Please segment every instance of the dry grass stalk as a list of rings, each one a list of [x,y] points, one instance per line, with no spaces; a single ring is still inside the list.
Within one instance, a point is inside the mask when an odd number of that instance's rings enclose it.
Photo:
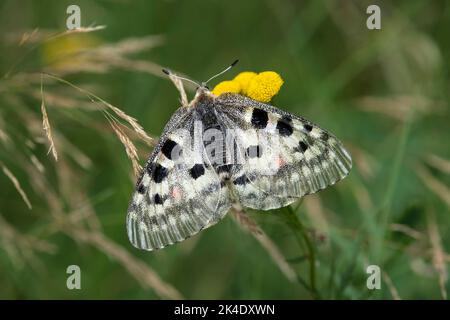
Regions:
[[[445,258],[446,254],[442,247],[441,240],[438,228],[434,214],[430,212],[428,216],[428,231],[430,239],[432,250],[432,257],[433,265],[437,273],[438,273],[439,283],[442,299],[447,300],[446,283],[448,279],[448,275],[446,267],[446,260]]]
[[[379,165],[374,157],[364,150],[354,145],[350,145],[350,151],[354,160],[355,165],[358,168],[358,172],[362,175],[364,179],[368,180],[374,177],[379,166]]]
[[[68,162],[63,158],[58,163],[56,172],[58,179],[59,190],[62,196],[67,202],[72,210],[70,214],[70,219],[74,224],[79,224],[86,222],[89,227],[94,230],[101,230],[101,224],[94,210],[90,200],[80,180],[80,175],[75,170],[70,167]]]
[[[27,206],[31,211],[32,207],[31,202],[30,202],[28,197],[25,192],[22,188],[19,181],[18,180],[13,174],[4,164],[0,163],[0,164],[5,175],[9,178],[20,195],[25,203],[26,203]]]
[[[295,282],[296,278],[296,273],[286,261],[284,257],[277,246],[273,242],[259,227],[254,220],[244,213],[239,205],[234,205],[231,212],[234,219],[243,229],[249,232],[256,238],[263,248],[267,251],[269,255],[280,270],[286,277],[290,282]]]
[[[0,141],[2,141],[5,145],[9,143],[11,142],[9,141],[11,141],[9,137],[6,133],[6,131],[4,131],[0,126]],[[0,121],[0,125],[2,124]]]
[[[142,168],[139,163],[139,159],[135,145],[132,142],[125,134],[123,131],[116,122],[112,121],[108,119],[109,123],[110,123],[111,127],[121,142],[124,146],[128,157],[131,160],[135,177],[137,177],[141,171],[143,169]]]
[[[180,93],[181,101],[182,106],[186,106],[188,105],[188,101],[186,93],[184,87],[183,82],[177,77],[170,73],[169,76],[170,79],[173,83],[179,92]]]
[[[36,28],[31,32],[27,32],[23,33],[23,34],[19,42],[19,46],[21,46],[28,42],[37,34],[39,29],[37,28]]]
[[[33,153],[30,157],[30,160],[39,172],[44,173],[45,171],[45,167],[43,165]]]
[[[26,235],[19,232],[3,219],[0,213],[0,248],[4,249],[13,264],[18,267],[22,266],[27,262],[33,267],[37,269],[43,265],[39,263],[39,259],[34,252],[42,252],[50,254],[54,254],[57,250],[56,246],[46,241],[42,240],[30,235]]]
[[[106,237],[102,233],[96,232],[88,232],[84,230],[70,229],[68,231],[75,239],[88,243],[104,253],[118,261],[121,265],[125,267],[130,274],[145,288],[147,287],[153,289],[161,297],[167,299],[183,299],[183,296],[172,286],[162,281],[155,271],[150,268],[143,262],[137,259],[126,250]]]
[[[385,282],[390,292],[393,299],[396,300],[401,300],[397,290],[388,274],[384,271],[383,271],[382,275]]]
[[[321,204],[320,197],[317,195],[310,195],[304,199],[304,206],[305,204],[307,214],[311,222],[315,229],[317,229],[320,233],[329,234],[329,227],[327,219],[323,208]]]
[[[44,38],[40,37],[37,37],[39,31],[35,30],[33,36],[35,38],[39,38],[39,41],[27,52],[18,59],[6,73],[4,76],[5,78],[9,78],[12,73],[17,66],[25,59],[28,54],[38,47],[38,46],[50,41],[70,34],[79,33],[87,33],[97,31],[106,28],[106,26],[101,25],[99,26],[82,27],[69,30],[63,32],[59,32],[55,34],[50,35]],[[25,36],[25,42],[31,39],[31,37]],[[23,34],[21,42],[24,38]]]
[[[128,122],[141,139],[149,145],[154,145],[154,140],[149,136],[147,134],[143,129],[141,125],[138,123],[136,119],[128,115],[120,109],[104,101],[101,102],[103,102],[112,110],[116,113],[115,114],[124,120]]]
[[[431,279],[435,277],[435,270],[432,265],[425,261],[425,259],[421,257],[412,256],[412,258],[410,261],[410,267],[413,272],[418,275],[422,277]]]
[[[92,104],[87,102],[76,99],[69,96],[64,92],[62,93],[52,92],[47,89],[45,93],[45,99],[46,103],[53,106],[57,106],[63,108],[68,108],[90,110],[97,110]],[[41,99],[42,95],[41,92],[37,90],[30,90],[29,92],[33,97]]]
[[[15,31],[11,30],[8,32],[3,34],[1,37],[2,42],[9,45],[14,45],[23,46],[27,44],[35,44],[41,42],[53,34],[55,34],[48,30],[44,29],[34,28],[36,29],[24,29]]]
[[[58,160],[58,156],[52,135],[51,127],[49,121],[45,105],[43,90],[43,85],[41,81],[41,104],[42,122],[43,128],[46,134],[48,140],[50,144],[49,151],[48,150],[49,154],[51,152],[53,156],[56,161]]]
[[[45,39],[43,42],[46,42],[61,37],[71,34],[80,33],[88,33],[97,31],[105,29],[107,27],[104,25],[100,25],[98,26],[93,26],[76,28],[69,30],[68,30],[54,34]]]
[[[45,74],[51,78],[66,84],[74,88],[85,95],[96,105],[99,103],[103,106],[113,111],[115,115],[127,122],[138,136],[149,145],[154,145],[154,140],[147,135],[136,119],[128,115],[120,109],[116,107],[97,96],[86,90],[74,85],[68,81],[52,75]],[[139,164],[139,159],[136,148],[131,140],[124,132],[120,126],[118,121],[102,107],[100,108],[104,113],[113,130],[125,148],[127,155],[132,162],[133,170],[136,177],[139,173],[142,167]],[[44,129],[47,132],[47,136],[51,142],[51,150],[53,150],[57,160],[56,151],[51,133],[47,115],[44,104],[43,93],[42,94],[42,105],[43,107],[42,112],[44,120]],[[43,92],[42,85],[41,86],[41,92]]]
[[[433,101],[423,96],[403,95],[388,97],[373,97],[369,96],[358,99],[357,104],[363,111],[379,113],[401,121],[406,121],[408,115],[410,110],[414,110],[421,114],[436,113],[443,109],[445,105],[442,101]]]
[[[358,204],[361,210],[367,213],[372,211],[374,207],[374,205],[369,193],[369,192],[366,187],[362,184],[355,184],[352,189]]]
[[[162,44],[164,40],[163,36],[157,35],[148,36],[137,38],[127,38],[123,40],[113,44],[108,44],[92,49],[91,52],[97,56],[113,56],[118,57],[131,54],[138,53],[142,51],[151,49]],[[159,67],[159,74],[161,70]]]
[[[161,77],[163,75],[161,71],[162,67],[158,64],[147,61],[137,60],[132,60],[125,57],[127,55],[151,49],[162,44],[163,40],[163,36],[146,36],[148,37],[136,38],[128,38],[117,43],[104,45],[96,48],[90,49],[82,53],[87,59],[84,60],[95,62],[95,64],[102,64],[107,68],[113,67],[136,71],[144,72]]]
[[[106,25],[99,25],[97,26],[81,27],[70,30],[65,31],[63,34],[80,33],[86,33],[93,32],[105,29],[106,27]]]
[[[102,30],[107,27],[103,25],[96,26],[82,27],[71,30],[67,30],[62,32],[56,32],[56,34],[54,30],[46,29],[48,30],[36,28],[32,30],[17,32],[12,32],[4,35],[3,40],[8,43],[15,43],[22,46],[28,43],[34,44],[38,44],[60,37],[71,34],[80,33],[86,33],[98,31]]]
[[[242,227],[249,232],[254,235],[258,235],[264,233],[261,229],[257,224],[251,217],[244,213],[242,208],[239,204],[235,204],[233,205],[233,209],[231,212],[236,221]]]
[[[147,73],[161,77],[163,76],[161,70],[162,69],[160,65],[147,61],[137,60],[133,60],[120,57],[121,58],[113,58],[108,61],[109,64],[115,67],[124,69],[129,70],[143,72]]]
[[[126,121],[133,129],[143,141],[150,145],[154,145],[154,140],[149,136],[146,133],[136,119],[128,115],[120,109],[107,102],[101,98],[85,89],[77,86],[68,81],[54,75],[45,73],[44,75],[59,82],[63,83],[75,89],[80,92],[92,101],[100,110],[104,111],[104,106],[111,110],[120,118]]]
[[[59,60],[79,59],[78,63],[68,63],[61,65],[50,65],[47,69],[56,71],[60,74],[67,74],[81,72],[100,73],[104,73],[112,69],[113,67],[128,70],[143,72],[162,77],[163,75],[161,71],[162,67],[155,63],[141,60],[129,59],[125,56],[135,53],[150,49],[159,45],[163,42],[163,37],[157,35],[138,38],[129,38],[113,44],[106,44],[94,47],[84,48],[76,52],[69,53],[63,56],[59,57]]]
[[[443,172],[443,173],[450,174],[450,161],[437,155],[431,154],[429,155],[428,155],[426,160],[428,164],[439,170]]]
[[[77,195],[72,197],[72,206],[74,206],[75,202],[79,201],[77,204],[77,208],[70,213],[70,219],[73,223],[78,224],[82,224],[80,223],[86,222],[90,229],[95,230],[102,230],[101,224],[95,212],[89,199],[84,191],[78,190]]]
[[[8,223],[4,219],[0,213],[0,227],[2,239],[7,239],[13,242],[21,242],[19,243],[35,249],[38,251],[45,252],[51,254],[56,253],[56,246],[46,241],[41,240],[33,236],[29,235],[25,235],[20,233],[16,230]]]
[[[416,168],[417,174],[418,176],[426,186],[438,196],[442,201],[446,203],[449,208],[450,206],[450,188],[448,187],[440,181],[432,176],[426,168],[422,165],[417,165]]]
[[[92,165],[92,160],[80,150],[61,134],[56,134],[55,136],[60,145],[65,149],[67,155],[70,157],[81,167],[85,169],[89,169]]]
[[[419,240],[423,239],[423,234],[420,232],[406,225],[402,224],[391,224],[389,227],[391,231],[398,232],[400,232],[404,234],[409,236],[414,239]]]

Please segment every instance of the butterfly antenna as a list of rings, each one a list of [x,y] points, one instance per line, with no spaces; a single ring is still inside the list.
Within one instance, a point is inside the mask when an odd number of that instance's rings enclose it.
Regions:
[[[230,65],[225,69],[219,73],[215,75],[210,78],[205,82],[202,83],[203,86],[206,86],[206,84],[217,77],[218,77],[231,69],[231,68],[237,64],[239,60],[238,59],[236,60]]]
[[[193,80],[188,78],[182,77],[171,72],[170,70],[166,69],[162,69],[163,73],[164,73],[169,76],[172,76],[181,80],[183,80],[191,83],[197,86],[198,87],[202,86],[197,82]]]

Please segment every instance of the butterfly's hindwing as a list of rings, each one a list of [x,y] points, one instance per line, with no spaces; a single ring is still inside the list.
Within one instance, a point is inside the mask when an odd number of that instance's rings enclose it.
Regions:
[[[247,207],[259,209],[269,209],[281,207],[293,202],[300,197],[316,192],[339,181],[347,175],[351,167],[351,158],[340,142],[333,135],[314,124],[304,119],[270,106],[236,94],[224,94],[217,101],[217,109],[226,125],[247,129],[244,136],[240,137],[242,146],[241,150],[254,150],[253,154],[247,155],[241,170],[232,177],[234,185],[242,205]]]

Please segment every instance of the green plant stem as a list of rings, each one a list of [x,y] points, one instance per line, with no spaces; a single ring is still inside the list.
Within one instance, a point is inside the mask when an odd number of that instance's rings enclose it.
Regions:
[[[406,147],[411,130],[414,113],[410,111],[406,118],[405,122],[402,129],[399,143],[397,151],[395,155],[391,178],[388,183],[385,195],[382,204],[379,219],[379,224],[380,230],[378,240],[376,243],[375,252],[375,258],[378,259],[381,255],[382,245],[388,228],[391,212],[392,204],[397,186],[403,161],[405,157]]]
[[[315,299],[320,299],[320,295],[317,290],[316,283],[316,259],[315,250],[313,245],[303,225],[296,215],[292,208],[288,207],[284,210],[282,210],[284,218],[289,226],[293,231],[298,243],[299,243],[300,247],[303,247],[303,244],[306,244],[308,261],[309,261],[309,275],[310,285],[307,287],[305,286],[311,293]]]

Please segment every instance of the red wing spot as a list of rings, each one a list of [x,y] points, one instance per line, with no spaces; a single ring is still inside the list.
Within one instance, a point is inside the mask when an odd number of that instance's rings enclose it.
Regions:
[[[277,159],[276,166],[277,164],[277,168],[279,168],[285,165],[286,163],[286,162],[280,155]]]
[[[171,193],[171,197],[175,199],[176,200],[180,200],[182,195],[182,193],[181,188],[180,188],[176,186],[172,188]]]

